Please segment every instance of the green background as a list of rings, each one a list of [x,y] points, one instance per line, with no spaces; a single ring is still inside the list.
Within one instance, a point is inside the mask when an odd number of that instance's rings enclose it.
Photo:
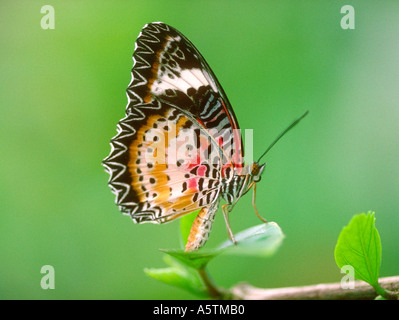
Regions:
[[[130,80],[134,42],[144,24],[153,21],[163,21],[175,27],[188,37],[202,53],[218,77],[232,104],[242,129],[254,129],[254,158],[260,155],[279,132],[307,109],[311,113],[266,156],[267,165],[262,181],[257,187],[257,207],[264,217],[279,224],[287,237],[274,257],[266,259],[253,258],[219,257],[211,262],[208,269],[217,285],[227,288],[242,280],[260,287],[282,287],[341,281],[342,274],[334,262],[334,248],[339,232],[355,213],[376,210],[376,224],[381,236],[383,254],[381,276],[397,275],[399,262],[399,164],[399,40],[399,1],[148,1],[2,1],[0,5],[0,135],[1,139],[0,228],[0,299],[190,299],[196,296],[158,282],[144,275],[143,268],[165,266],[158,248],[174,248],[179,246],[179,222],[163,225],[136,225],[119,212],[107,184],[108,177],[100,163],[110,150],[109,141],[116,133],[116,123],[123,115],[127,101],[125,90]],[[247,195],[235,207],[230,220],[235,232],[260,223],[251,205],[251,196]],[[356,30],[343,30],[340,26],[341,6],[351,4],[355,7]],[[55,10],[55,30],[41,30],[41,6],[51,4]],[[40,286],[42,265],[52,265],[55,269],[55,290],[43,290]],[[212,247],[227,238],[223,217],[218,214],[208,246]]]

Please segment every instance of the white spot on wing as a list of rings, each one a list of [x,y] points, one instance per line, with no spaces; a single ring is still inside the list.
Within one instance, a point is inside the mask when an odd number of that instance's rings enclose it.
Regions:
[[[189,88],[193,88],[197,90],[200,87],[209,84],[205,77],[203,73],[200,69],[187,69],[183,70],[179,69],[174,69],[180,73],[180,77],[176,77],[172,79],[165,73],[158,72],[158,81],[154,82],[150,90],[155,94],[160,94],[164,93],[168,89],[179,90],[186,93]]]

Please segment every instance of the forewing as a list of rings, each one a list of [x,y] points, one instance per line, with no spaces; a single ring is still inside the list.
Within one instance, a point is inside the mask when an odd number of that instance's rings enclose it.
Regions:
[[[231,175],[233,167],[241,169],[242,163],[241,136],[237,130],[238,124],[233,111],[215,76],[196,48],[178,31],[163,23],[152,23],[145,26],[137,39],[133,59],[132,80],[127,89],[128,103],[125,117],[117,125],[118,134],[111,140],[111,154],[102,162],[110,175],[109,184],[116,197],[116,201],[121,211],[131,216],[136,223],[146,222],[163,223],[216,202],[219,195],[221,178]]]
[[[136,49],[133,57],[135,64],[132,70],[132,80],[127,89],[129,101],[126,113],[134,112],[136,104],[148,103],[154,100],[163,100],[186,112],[197,120],[219,144],[226,156],[224,165],[231,164],[238,169],[242,166],[243,158],[242,140],[237,119],[231,106],[223,90],[216,77],[205,60],[197,49],[185,36],[175,29],[163,23],[159,22],[146,25],[141,32],[136,43]]]

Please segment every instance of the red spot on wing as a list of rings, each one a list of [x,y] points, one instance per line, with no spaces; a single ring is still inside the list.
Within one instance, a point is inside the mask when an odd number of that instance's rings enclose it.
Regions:
[[[191,191],[192,190],[198,191],[198,178],[192,178],[188,180],[188,187]]]

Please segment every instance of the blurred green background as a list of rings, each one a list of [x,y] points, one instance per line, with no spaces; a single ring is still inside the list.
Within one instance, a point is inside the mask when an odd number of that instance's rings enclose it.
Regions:
[[[376,210],[376,224],[381,236],[383,252],[381,276],[399,275],[399,58],[399,1],[387,1],[234,1],[52,1],[1,1],[0,6],[0,129],[1,135],[0,232],[0,299],[190,299],[196,297],[148,278],[142,268],[165,266],[158,248],[179,247],[179,222],[163,225],[136,225],[119,212],[107,184],[108,177],[100,163],[110,150],[109,141],[116,133],[116,123],[123,115],[127,101],[125,91],[129,81],[135,39],[146,22],[164,21],[184,33],[200,50],[218,77],[234,108],[242,129],[254,129],[254,158],[294,119],[308,109],[311,113],[268,154],[265,174],[257,189],[257,207],[263,216],[278,223],[286,235],[283,245],[274,257],[266,259],[252,258],[220,257],[211,262],[209,270],[217,286],[229,287],[242,280],[260,287],[283,287],[340,281],[342,275],[334,261],[333,251],[339,232],[355,213]],[[231,215],[231,225],[235,232],[260,223],[252,208],[250,195],[246,195],[238,204]],[[341,6],[351,4],[355,7],[356,30],[343,30],[340,26]],[[55,10],[55,30],[41,30],[41,6],[51,4]],[[43,290],[40,286],[42,265],[52,265],[55,269],[55,290]],[[227,238],[223,217],[218,214],[208,246],[214,246]]]

